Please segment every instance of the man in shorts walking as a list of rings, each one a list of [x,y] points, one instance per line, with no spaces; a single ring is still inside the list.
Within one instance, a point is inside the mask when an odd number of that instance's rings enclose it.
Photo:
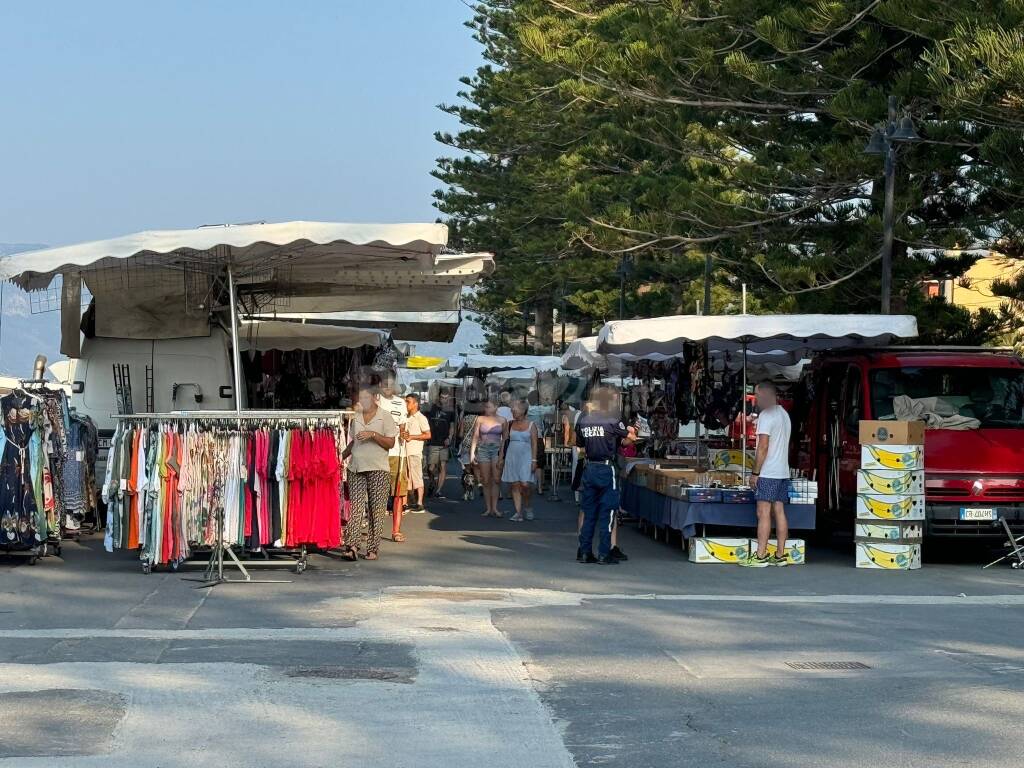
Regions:
[[[749,567],[787,566],[786,541],[788,537],[788,523],[785,510],[785,503],[788,499],[790,481],[789,450],[791,431],[791,422],[788,413],[778,404],[776,386],[767,380],[756,387],[756,398],[760,413],[757,420],[757,444],[753,472],[750,477],[750,482],[755,491],[757,507],[757,549],[739,564]],[[777,542],[775,556],[768,556],[768,544],[774,518]]]
[[[443,489],[447,475],[447,465],[449,457],[449,449],[455,417],[452,405],[452,399],[450,391],[446,389],[442,389],[439,394],[439,401],[432,404],[426,414],[430,427],[431,437],[427,446],[426,464],[432,476],[438,479],[433,493],[436,498],[444,498]]]
[[[408,415],[406,425],[408,473],[411,505],[407,508],[411,513],[420,514],[426,512],[423,505],[424,497],[423,457],[425,443],[431,439],[430,425],[426,417],[420,410],[419,396],[415,394],[408,394],[405,398]]]

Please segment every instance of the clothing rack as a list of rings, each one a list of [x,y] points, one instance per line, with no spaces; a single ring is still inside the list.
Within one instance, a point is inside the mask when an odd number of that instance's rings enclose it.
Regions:
[[[259,557],[247,556],[240,557],[225,539],[223,508],[213,512],[216,516],[217,532],[216,541],[209,548],[209,560],[205,563],[203,576],[192,580],[200,582],[200,588],[212,587],[225,582],[244,583],[288,583],[288,580],[266,579],[254,579],[246,567],[293,567],[300,575],[307,567],[307,547],[304,543],[297,548],[277,547],[265,547],[249,553]],[[230,410],[226,411],[181,411],[166,413],[119,414],[110,416],[115,421],[136,423],[201,422],[222,424],[226,426],[240,425],[244,422],[273,421],[292,424],[316,422],[326,425],[334,424],[340,427],[354,416],[353,410],[253,410],[241,411]],[[237,567],[242,578],[230,578],[225,573],[225,565]],[[150,573],[153,565],[143,560],[143,573]],[[193,547],[193,553],[203,551],[206,547]],[[177,570],[180,563],[171,563],[172,570]],[[286,556],[275,559],[271,555]]]

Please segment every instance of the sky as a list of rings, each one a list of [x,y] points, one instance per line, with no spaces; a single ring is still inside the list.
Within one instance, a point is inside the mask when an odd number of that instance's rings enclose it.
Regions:
[[[184,0],[172,3],[49,0],[44,3],[0,2],[0,93],[4,94],[0,135],[0,244],[31,243],[53,246],[113,237],[147,229],[189,228],[203,224],[294,220],[398,222],[436,220],[431,194],[439,183],[429,175],[437,158],[448,151],[433,139],[435,130],[455,130],[457,122],[437,109],[438,103],[455,101],[460,79],[481,64],[480,48],[464,25],[472,13],[462,0],[306,0],[298,2]]]
[[[0,89],[4,102],[1,121],[0,242],[39,242],[56,245],[106,238],[141,230],[260,220],[433,221],[432,194],[438,183],[428,174],[444,148],[433,140],[434,130],[456,127],[436,106],[456,99],[459,77],[471,73],[480,64],[480,49],[463,23],[472,13],[461,0],[333,0],[162,3],[50,0],[44,3],[0,3]]]

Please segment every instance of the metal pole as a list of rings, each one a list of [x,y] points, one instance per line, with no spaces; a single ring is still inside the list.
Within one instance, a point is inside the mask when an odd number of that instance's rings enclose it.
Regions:
[[[625,270],[624,265],[620,265],[620,286],[619,309],[619,318],[620,320],[624,319],[625,307]]]
[[[242,359],[239,344],[238,330],[237,299],[232,265],[229,261],[227,268],[232,342],[233,348],[235,410],[239,415],[242,410],[242,378],[241,363]]]
[[[742,308],[741,313],[746,316],[747,313],[747,287],[745,283],[742,286]]]
[[[746,399],[747,391],[747,345],[745,341],[742,346],[743,364],[743,379],[741,405],[742,405],[742,433],[741,437],[742,445],[742,460],[741,479],[745,484],[747,475],[747,466],[746,462],[747,452],[747,403]],[[744,287],[744,296],[745,294],[745,285]]]
[[[892,266],[894,243],[894,197],[896,154],[895,147],[888,134],[894,130],[897,113],[895,96],[890,96],[888,102],[888,125],[885,137],[885,167],[884,172],[885,180],[883,222],[883,241],[881,255],[882,268],[881,289],[881,314],[889,314],[891,310]]]

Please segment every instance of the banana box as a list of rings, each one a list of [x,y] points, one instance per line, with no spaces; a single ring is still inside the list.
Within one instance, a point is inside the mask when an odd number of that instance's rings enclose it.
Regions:
[[[861,453],[861,468],[867,470],[924,470],[924,447],[920,445],[863,445]]]
[[[787,539],[786,552],[790,565],[805,564],[806,550],[805,541],[801,539]],[[768,556],[775,556],[777,552],[777,539],[769,539],[768,543],[767,552]],[[758,544],[756,539],[750,539],[750,551],[756,553]]]
[[[855,524],[855,537],[857,541],[863,540],[876,541],[891,541],[895,543],[920,543],[923,536],[923,522],[918,520],[893,520],[868,522],[859,520]]]
[[[696,563],[728,563],[735,564],[748,557],[750,550],[750,540],[745,538],[700,537],[689,540],[689,561]]]
[[[857,472],[857,494],[915,495],[924,495],[924,471],[893,470],[883,469],[876,470],[862,469]]]
[[[921,568],[921,544],[874,543],[857,541],[855,545],[856,549],[856,567],[868,569],[903,570],[913,570]]]
[[[906,520],[923,521],[925,517],[925,497],[921,495],[903,495],[864,493],[860,493],[857,498],[856,507],[856,517],[859,522],[886,522]]]
[[[754,466],[754,450],[748,450],[744,459],[744,452],[740,449],[712,449],[708,453],[710,468],[714,471],[725,471],[742,472],[745,465],[746,471],[752,471]]]

